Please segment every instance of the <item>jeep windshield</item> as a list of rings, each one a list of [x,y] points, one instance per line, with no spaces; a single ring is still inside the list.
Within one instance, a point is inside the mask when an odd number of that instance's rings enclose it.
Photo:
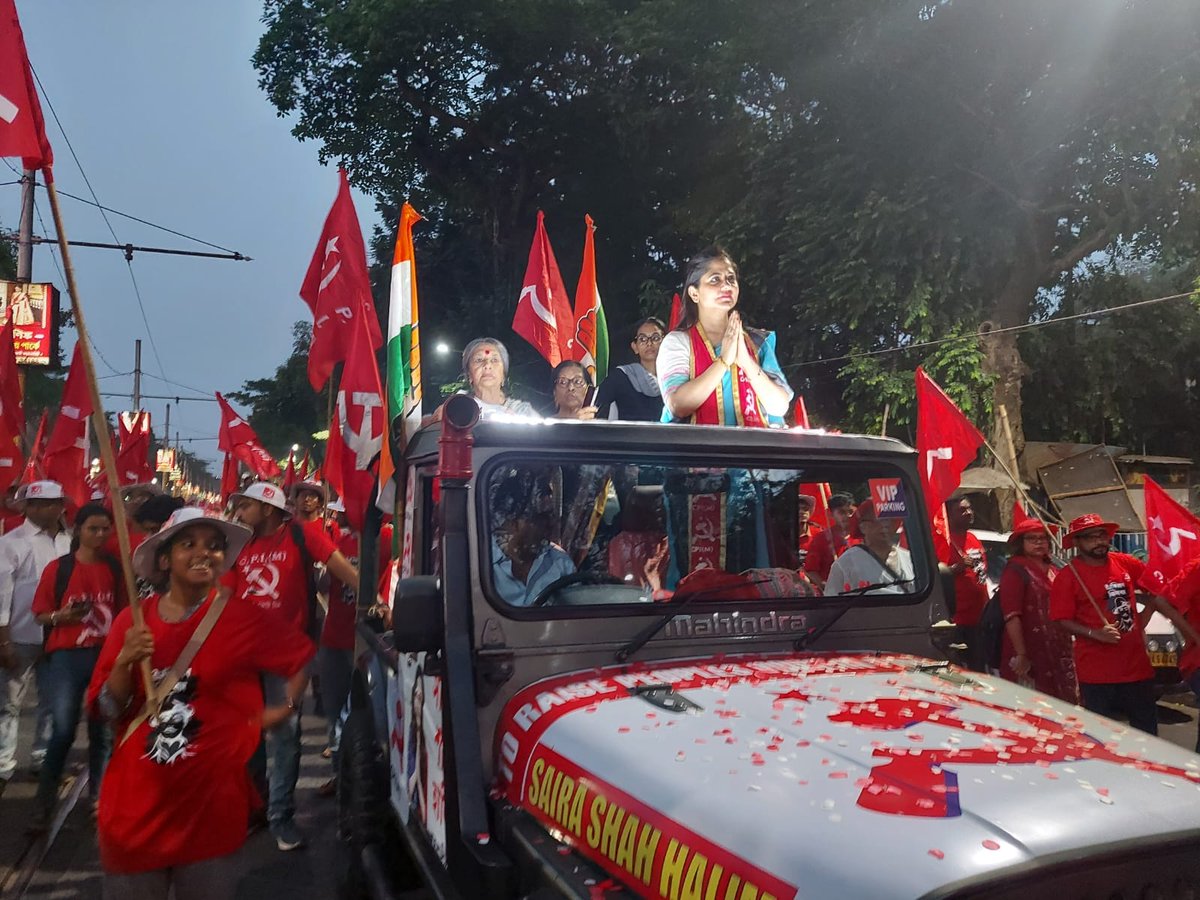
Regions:
[[[805,600],[816,606],[833,596],[868,605],[911,600],[926,593],[930,580],[927,529],[917,520],[916,489],[901,470],[880,459],[826,462],[800,468],[753,464],[751,460],[732,465],[665,464],[661,459],[636,462],[572,457],[570,461],[538,460],[524,454],[499,458],[481,473],[478,485],[481,549],[489,561],[482,581],[493,603],[503,607],[550,610],[563,607],[644,605],[646,613],[671,601],[696,605]]]

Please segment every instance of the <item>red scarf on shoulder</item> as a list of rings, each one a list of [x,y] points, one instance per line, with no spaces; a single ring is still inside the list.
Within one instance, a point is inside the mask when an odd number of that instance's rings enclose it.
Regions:
[[[700,406],[689,419],[692,424],[724,425],[735,425],[749,427],[767,427],[766,416],[746,375],[738,365],[731,366],[736,404],[733,421],[729,420],[719,395],[723,393],[723,386],[719,386]],[[716,352],[698,324],[689,329],[691,345],[691,378],[696,378],[716,362]],[[757,349],[747,333],[742,336],[749,350],[757,359]]]

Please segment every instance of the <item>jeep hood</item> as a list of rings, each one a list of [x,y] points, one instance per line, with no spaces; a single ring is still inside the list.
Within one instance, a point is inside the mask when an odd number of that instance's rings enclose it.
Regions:
[[[647,896],[749,897],[839,896],[916,897],[947,884],[1070,850],[1200,828],[1200,759],[1168,743],[996,678],[976,675],[908,656],[847,654],[735,657],[600,669],[560,676],[527,686],[507,704],[497,734],[497,777],[502,795],[638,892]]]

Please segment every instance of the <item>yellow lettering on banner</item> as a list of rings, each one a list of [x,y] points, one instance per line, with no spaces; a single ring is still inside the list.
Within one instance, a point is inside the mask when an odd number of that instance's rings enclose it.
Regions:
[[[621,834],[618,851],[614,862],[619,866],[627,871],[632,871],[632,867],[640,819],[632,813],[627,816]]]
[[[591,805],[589,818],[590,822],[587,831],[586,840],[589,847],[595,849],[599,846],[601,835],[601,819],[608,804],[604,797],[596,796]]]
[[[722,865],[714,863],[711,868],[707,885],[704,896],[704,900],[717,900],[718,896],[717,892],[720,887],[724,870]]]
[[[684,868],[689,852],[689,848],[675,838],[671,838],[666,849],[661,870],[659,886],[659,894],[672,900],[679,900],[681,887],[683,882]],[[727,900],[736,900],[736,898],[727,898]]]
[[[559,776],[558,770],[552,765],[547,764],[541,784],[540,792],[536,802],[539,809],[549,815],[551,810],[555,787]]]
[[[526,800],[538,805],[541,777],[545,768],[545,761],[539,757],[533,763],[531,767],[531,775],[526,796]]]
[[[641,830],[633,866],[629,871],[632,876],[641,880],[644,885],[649,885],[651,880],[654,857],[662,832],[646,823]]]
[[[584,804],[589,792],[582,783],[578,783],[574,795],[567,818],[563,823],[565,828],[570,831],[577,837],[582,836],[582,821]]]
[[[739,900],[738,895],[738,890],[741,886],[742,882],[741,877],[732,873],[726,888],[724,900]]]
[[[570,806],[575,787],[575,781],[572,777],[564,775],[557,790],[555,807],[552,816],[560,825],[564,824],[569,816]]]
[[[614,803],[609,806],[606,815],[599,848],[601,853],[611,860],[615,860],[620,834],[620,827],[625,815],[624,811]]]
[[[703,900],[702,895],[704,888],[707,869],[707,857],[697,851],[692,855],[680,894],[681,900]]]

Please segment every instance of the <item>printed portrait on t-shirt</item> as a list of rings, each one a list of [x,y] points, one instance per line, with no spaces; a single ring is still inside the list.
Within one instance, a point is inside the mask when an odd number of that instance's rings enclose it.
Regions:
[[[1132,631],[1134,626],[1133,609],[1126,580],[1115,580],[1106,583],[1105,588],[1108,609],[1113,615],[1114,620],[1120,632],[1125,633]]]
[[[196,717],[192,702],[195,698],[196,680],[189,669],[186,675],[179,679],[163,702],[157,714],[149,719],[150,730],[147,736],[147,758],[159,764],[168,765],[193,755],[192,743],[201,728],[201,721]],[[156,684],[164,673],[156,673]]]

